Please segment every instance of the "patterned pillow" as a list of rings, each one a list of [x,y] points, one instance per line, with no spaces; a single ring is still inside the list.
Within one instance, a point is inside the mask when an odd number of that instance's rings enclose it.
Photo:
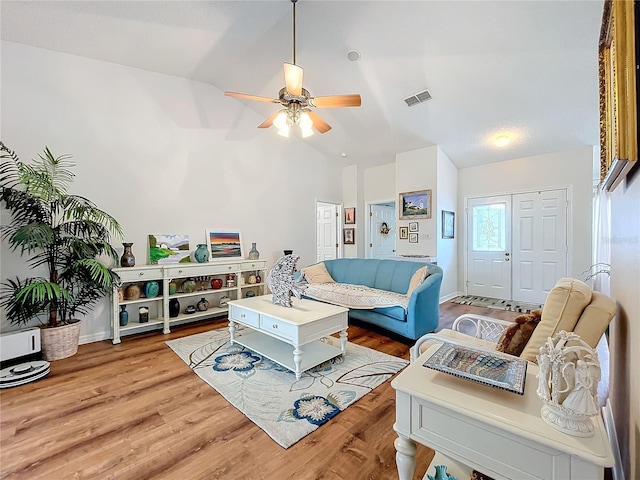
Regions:
[[[302,269],[303,274],[308,283],[312,284],[317,283],[335,283],[335,281],[330,275],[326,268],[325,264],[322,262]]]
[[[428,267],[426,266],[417,270],[413,275],[410,282],[406,295],[410,297],[412,293],[425,279],[428,275]]]

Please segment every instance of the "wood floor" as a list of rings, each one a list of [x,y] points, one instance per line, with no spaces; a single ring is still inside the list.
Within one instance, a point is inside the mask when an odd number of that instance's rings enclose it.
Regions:
[[[298,479],[397,479],[394,447],[395,393],[388,381],[289,449],[282,448],[192,372],[182,360],[165,345],[166,340],[226,326],[226,319],[218,320],[182,327],[167,335],[157,332],[123,339],[122,343],[114,346],[110,341],[81,345],[77,356],[53,362],[49,376],[34,383],[0,391],[0,477],[5,480],[128,479],[234,479]],[[409,348],[407,344],[359,326],[350,326],[349,341],[407,359]],[[512,320],[516,313],[459,305],[448,302],[441,306],[441,324],[448,324],[461,313],[474,312]],[[420,445],[417,458],[416,478],[422,478],[433,453]]]

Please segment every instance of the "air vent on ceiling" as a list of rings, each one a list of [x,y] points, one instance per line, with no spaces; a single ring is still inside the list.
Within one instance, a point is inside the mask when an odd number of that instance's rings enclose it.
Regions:
[[[408,97],[404,99],[404,100],[409,107],[415,106],[416,105],[427,101],[432,99],[431,93],[427,90],[423,91]]]

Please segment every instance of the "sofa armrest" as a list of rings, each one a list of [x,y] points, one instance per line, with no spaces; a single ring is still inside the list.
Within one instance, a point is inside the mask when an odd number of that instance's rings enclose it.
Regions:
[[[442,277],[442,273],[436,273],[428,276],[421,285],[414,290],[409,300],[407,312],[407,320],[409,329],[408,333],[408,337],[415,339],[419,338],[426,333],[435,331],[439,324],[439,313],[440,291]]]
[[[505,329],[509,326],[513,324],[513,322],[475,314],[463,314],[456,319],[453,324],[452,330],[456,331],[482,339],[497,343]]]

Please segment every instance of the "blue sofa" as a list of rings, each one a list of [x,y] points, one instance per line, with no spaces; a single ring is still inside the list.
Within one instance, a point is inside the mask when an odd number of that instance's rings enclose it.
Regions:
[[[442,268],[434,264],[427,264],[409,261],[353,258],[343,258],[324,261],[325,267],[333,279],[339,283],[361,285],[402,294],[407,292],[412,275],[423,266],[428,265],[429,275],[413,292],[409,299],[407,311],[401,306],[367,309],[349,309],[349,317],[378,326],[412,340],[416,340],[426,333],[433,332],[439,325],[439,307],[440,291],[443,273]]]

